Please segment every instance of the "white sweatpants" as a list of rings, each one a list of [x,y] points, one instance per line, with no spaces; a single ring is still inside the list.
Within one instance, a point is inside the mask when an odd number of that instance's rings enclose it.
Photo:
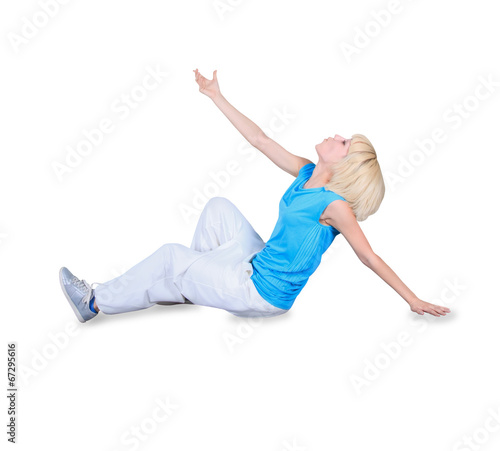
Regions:
[[[152,254],[120,276],[105,283],[97,285],[94,292],[96,305],[104,314],[115,314],[148,308],[156,304],[167,303],[186,303],[186,299],[194,304],[223,309],[237,316],[254,317],[267,317],[282,314],[288,311],[275,307],[260,296],[250,278],[253,272],[251,260],[266,245],[243,215],[232,202],[223,197],[214,197],[207,202],[197,224],[190,248],[178,243],[166,243]]]

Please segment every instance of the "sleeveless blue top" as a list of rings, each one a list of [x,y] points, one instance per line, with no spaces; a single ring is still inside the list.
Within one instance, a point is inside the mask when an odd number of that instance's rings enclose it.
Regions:
[[[262,250],[256,254],[251,261],[253,268],[252,280],[259,294],[267,301],[278,308],[289,309],[313,272],[318,268],[322,255],[328,248],[339,233],[335,228],[321,224],[319,219],[324,210],[332,201],[340,199],[346,201],[343,197],[323,187],[311,188],[302,187],[310,177],[315,167],[315,163],[308,163],[301,168],[297,177],[284,194],[279,203],[279,217],[271,236]]]

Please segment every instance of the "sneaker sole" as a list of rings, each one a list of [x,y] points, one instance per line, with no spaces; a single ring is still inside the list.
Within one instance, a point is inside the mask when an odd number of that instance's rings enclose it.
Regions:
[[[62,290],[72,309],[76,315],[79,321],[82,323],[86,322],[83,318],[75,305],[68,294],[64,285],[62,275],[63,268],[61,268],[59,274],[59,279]]]

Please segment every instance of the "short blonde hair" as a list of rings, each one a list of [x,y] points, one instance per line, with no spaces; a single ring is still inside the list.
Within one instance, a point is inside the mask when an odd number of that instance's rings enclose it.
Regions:
[[[363,135],[354,133],[347,155],[338,162],[332,165],[333,175],[330,181],[325,185],[325,189],[333,191],[346,199],[353,211],[358,221],[363,221],[373,214],[377,211],[384,197],[385,191],[385,186],[380,166],[377,159],[377,155],[373,146],[369,140]]]

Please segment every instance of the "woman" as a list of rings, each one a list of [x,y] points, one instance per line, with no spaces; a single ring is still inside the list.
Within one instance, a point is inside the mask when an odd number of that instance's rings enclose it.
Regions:
[[[283,195],[279,205],[279,218],[270,239],[265,243],[238,209],[227,198],[215,197],[208,201],[199,219],[190,248],[180,244],[168,243],[120,276],[94,288],[84,280],[80,280],[64,267],[60,271],[60,282],[64,293],[78,319],[83,322],[95,317],[99,310],[106,314],[115,314],[148,308],[156,304],[195,304],[223,309],[237,316],[251,316],[268,317],[283,314],[289,310],[310,276],[318,267],[322,255],[340,232],[344,236],[360,260],[388,284],[409,304],[411,310],[421,315],[425,313],[443,317],[450,309],[426,302],[418,298],[371,248],[358,223],[377,211],[385,193],[384,183],[374,147],[365,136],[357,134],[348,139],[335,135],[316,145],[318,163],[314,165],[310,160],[291,154],[270,138],[253,122],[237,110],[221,95],[215,70],[212,80],[205,79],[196,68],[195,77],[200,92],[208,96],[245,138],[279,167],[296,178]]]

